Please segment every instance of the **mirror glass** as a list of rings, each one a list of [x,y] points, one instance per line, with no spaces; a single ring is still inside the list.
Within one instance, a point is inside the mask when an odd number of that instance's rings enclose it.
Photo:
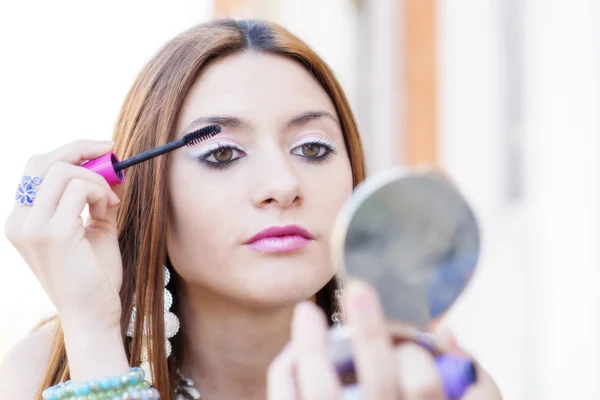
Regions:
[[[352,196],[341,211],[337,220],[333,240],[333,256],[342,280],[352,276],[368,283],[378,292],[388,320],[408,323],[423,329],[449,309],[467,285],[475,269],[480,254],[480,235],[477,221],[468,203],[455,187],[440,174],[434,171],[395,169],[369,178],[357,187]]]

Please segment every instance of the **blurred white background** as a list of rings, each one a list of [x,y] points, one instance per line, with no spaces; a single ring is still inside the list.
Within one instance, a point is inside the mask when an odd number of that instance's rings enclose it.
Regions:
[[[36,0],[31,2],[0,2],[0,48],[2,52],[0,67],[0,128],[6,141],[1,148],[0,166],[5,172],[0,175],[0,187],[4,188],[5,195],[0,197],[0,219],[3,225],[13,206],[13,194],[27,159],[33,154],[47,151],[71,141],[84,138],[109,140],[122,102],[138,72],[144,64],[163,43],[186,28],[212,16],[213,4],[209,1],[187,0],[151,1],[141,0],[90,2],[63,0],[49,2]],[[14,248],[2,235],[0,242],[0,277],[0,356],[41,317],[51,315],[54,310],[45,293]]]
[[[476,211],[483,229],[483,252],[477,276],[444,323],[457,333],[458,339],[495,376],[507,400],[600,399],[600,252],[597,247],[600,237],[600,37],[600,3],[596,0],[397,0],[240,0],[234,1],[192,0],[75,2],[74,1],[3,2],[0,6],[0,36],[2,55],[0,66],[0,127],[7,143],[2,148],[0,185],[6,192],[0,199],[0,220],[4,221],[13,206],[13,191],[28,156],[79,138],[109,139],[121,103],[137,72],[159,46],[175,34],[224,10],[238,17],[256,16],[276,20],[304,39],[320,53],[337,73],[359,118],[372,173],[406,161],[406,102],[403,15],[407,5],[419,1],[433,4],[435,27],[435,80],[436,162],[449,171]],[[0,243],[0,356],[40,318],[53,312],[51,304],[15,250],[3,238]]]

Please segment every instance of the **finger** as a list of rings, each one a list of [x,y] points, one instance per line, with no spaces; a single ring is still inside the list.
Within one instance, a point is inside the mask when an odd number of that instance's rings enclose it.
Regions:
[[[292,329],[293,356],[296,362],[296,375],[298,391],[301,399],[306,400],[320,399],[331,400],[339,398],[340,384],[339,380],[329,356],[327,325],[323,312],[314,304],[309,302],[302,302],[297,305],[293,316]]]
[[[267,400],[277,400],[282,399],[297,400],[297,390],[294,375],[294,365],[293,354],[291,344],[289,344],[272,362],[269,367],[267,374]]]
[[[33,206],[29,218],[39,224],[43,223],[50,219],[54,214],[61,198],[67,186],[72,179],[77,179],[91,182],[103,187],[109,192],[108,199],[108,207],[118,205],[118,199],[115,193],[113,193],[109,185],[103,177],[96,173],[88,170],[84,168],[63,162],[57,162],[51,166],[38,193],[36,201]]]
[[[445,400],[445,396],[442,385],[432,354],[415,343],[407,342],[397,347],[395,351],[397,377],[399,397],[405,400]]]
[[[97,158],[112,150],[114,143],[110,141],[78,140],[57,148],[47,153],[31,157],[28,161],[23,174],[44,177],[50,167],[57,162],[63,162],[75,165],[79,165],[84,161]]]
[[[97,158],[112,150],[114,143],[111,141],[78,140],[57,148],[41,156],[41,164],[45,164],[46,169],[56,162],[63,162],[78,165],[85,161]]]
[[[439,327],[435,332],[435,336],[437,337],[439,346],[443,352],[461,356],[468,358],[472,358],[471,354],[467,352],[459,345],[455,336],[449,328]]]
[[[393,346],[379,301],[375,293],[368,285],[355,280],[348,283],[346,312],[349,325],[353,330],[353,349],[358,380],[366,399],[397,399],[397,393],[394,370],[395,370]]]
[[[28,160],[23,175],[34,176],[44,178],[51,166],[57,162],[63,162],[73,164],[80,164],[83,160],[96,158],[112,150],[114,143],[109,141],[103,141],[81,140],[60,147],[48,153],[41,155],[35,155]],[[13,210],[16,218],[23,218],[23,216],[29,214],[29,207],[25,207],[15,204]]]
[[[50,223],[56,223],[63,224],[80,217],[86,205],[89,205],[89,212],[91,217],[102,222],[105,217],[108,204],[109,191],[103,186],[89,181],[78,179],[72,179],[68,184],[51,219]]]
[[[111,226],[116,227],[117,223],[118,212],[120,207],[119,207],[123,193],[126,186],[122,184],[118,184],[110,188],[115,195],[116,202],[114,206],[110,203],[106,214],[105,221],[109,223]]]

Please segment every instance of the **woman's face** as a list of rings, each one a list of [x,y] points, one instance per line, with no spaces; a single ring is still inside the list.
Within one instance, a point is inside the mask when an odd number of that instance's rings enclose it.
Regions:
[[[172,209],[169,228],[168,247],[169,256],[177,272],[188,284],[252,305],[282,304],[308,298],[316,293],[334,274],[330,251],[330,231],[339,210],[352,191],[352,174],[343,136],[333,103],[317,82],[302,66],[287,58],[251,52],[223,58],[206,69],[192,87],[182,107],[177,126],[178,137],[211,123],[220,123],[223,132],[211,139],[173,153],[169,173],[169,189]]]

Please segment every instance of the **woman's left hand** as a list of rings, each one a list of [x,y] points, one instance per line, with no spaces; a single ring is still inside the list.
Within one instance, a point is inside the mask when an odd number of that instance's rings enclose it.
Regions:
[[[347,323],[352,327],[354,359],[358,383],[361,388],[361,399],[368,400],[446,400],[440,377],[431,353],[419,345],[407,342],[394,346],[386,327],[386,322],[377,295],[369,286],[359,282],[351,282],[347,287],[346,309]],[[293,317],[291,345],[279,354],[270,366],[267,379],[268,400],[275,400],[335,400],[348,398],[357,399],[343,388],[335,368],[330,358],[328,327],[324,313],[314,303],[304,302],[297,306]],[[468,388],[461,400],[501,400],[502,397],[493,379],[476,362],[477,381]],[[456,348],[449,351],[465,356],[463,352]]]

